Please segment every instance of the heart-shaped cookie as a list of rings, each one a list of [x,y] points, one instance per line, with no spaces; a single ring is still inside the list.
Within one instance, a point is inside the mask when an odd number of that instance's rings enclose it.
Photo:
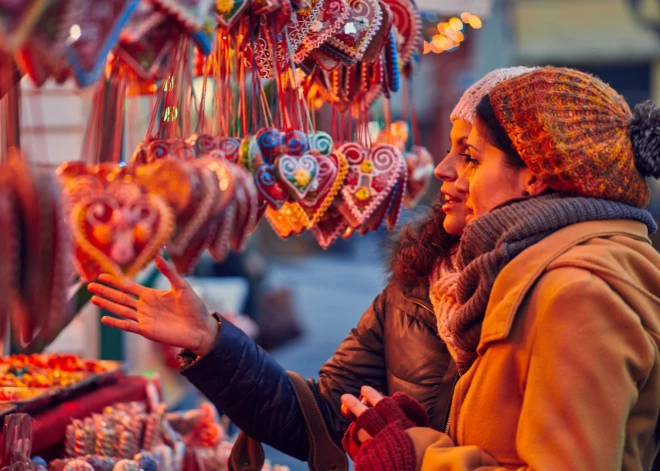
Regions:
[[[214,260],[221,262],[225,260],[230,251],[230,245],[229,240],[235,225],[237,209],[236,201],[232,201],[222,214],[216,229],[216,233],[209,246],[209,251]]]
[[[419,53],[423,40],[423,34],[421,18],[413,0],[384,0],[389,6],[392,12],[393,18],[393,23],[402,40],[399,49],[399,53],[400,59],[404,67],[412,61],[414,55]]]
[[[156,4],[172,16],[186,29],[191,32],[195,32],[201,30],[204,26],[207,18],[213,16],[214,8],[214,0],[151,0]]]
[[[170,158],[165,158],[150,164],[144,165],[139,165],[135,167],[135,181],[149,193],[160,197],[169,204],[177,215],[182,214],[191,203],[193,196],[194,182],[197,181],[190,168],[186,163]]]
[[[383,15],[378,0],[349,0],[349,16],[342,29],[323,45],[321,49],[334,55],[348,64],[354,64],[362,59],[366,50],[373,38],[379,30],[382,20]]]
[[[284,148],[283,154],[287,154],[291,156],[301,156],[309,151],[310,148],[308,135],[301,131],[297,130],[290,130],[284,134],[282,141]]]
[[[241,144],[241,140],[237,138],[229,137],[219,138],[219,149],[224,155],[226,159],[230,162],[234,163],[238,163],[239,157],[239,153]]]
[[[319,222],[333,202],[341,190],[347,173],[348,167],[346,159],[339,151],[335,151],[328,157],[318,156],[319,165],[318,188],[310,193],[300,204],[305,211],[310,221],[308,227],[313,227]]]
[[[77,24],[80,26],[78,30],[77,38],[69,43],[67,50],[67,56],[79,84],[84,87],[94,84],[104,71],[108,54],[118,42],[119,34],[138,4],[138,0],[108,0],[100,4],[88,1],[82,2]]]
[[[259,193],[260,200],[265,202],[274,209],[279,209],[288,198],[289,194],[287,190],[279,180],[274,166],[266,164],[259,167],[255,173],[254,178],[256,187]]]
[[[117,50],[117,54],[133,71],[141,80],[148,81],[156,79],[162,75],[164,71],[170,63],[168,59],[172,57],[172,51],[177,40],[176,27],[176,23],[168,19],[165,19],[142,35],[134,42],[122,42]]]
[[[411,152],[405,154],[408,175],[405,195],[404,198],[404,203],[407,208],[412,208],[425,193],[431,180],[435,168],[433,158],[426,148],[421,146],[414,146]]]
[[[272,128],[261,128],[255,135],[255,145],[260,153],[265,164],[273,164],[275,160],[282,152],[282,136],[279,130],[271,127]]]
[[[101,272],[109,273],[117,276],[122,273],[132,278],[149,263],[167,241],[174,228],[174,216],[165,202],[157,196],[145,194],[121,204],[105,192],[101,195],[91,196],[77,203],[72,210],[71,221],[72,232],[76,246],[76,269],[83,280],[90,281],[96,279]]]
[[[309,134],[308,138],[309,140],[309,147],[311,151],[317,151],[320,155],[328,157],[332,154],[334,147],[334,142],[331,136],[327,133],[323,131],[316,131]]]
[[[219,149],[219,142],[217,138],[209,134],[201,133],[196,136],[194,144],[194,149],[197,156],[200,157],[206,156],[214,151]]]
[[[316,158],[308,153],[299,157],[288,155],[284,155],[279,158],[277,162],[277,170],[280,180],[296,200],[300,201],[304,199],[312,186],[319,172],[319,164]]]
[[[382,0],[378,0],[378,2],[382,12],[382,21],[377,31],[363,54],[362,61],[369,63],[375,62],[380,56],[386,41],[390,34],[393,24],[393,15],[391,10],[387,3]]]
[[[312,229],[313,234],[317,240],[319,246],[325,250],[341,236],[349,225],[340,212],[335,204],[330,206],[325,214]]]
[[[294,61],[298,64],[302,63],[311,52],[317,49],[329,39],[339,32],[349,18],[349,7],[345,0],[322,0],[323,5],[321,11],[315,20],[311,24],[307,34],[303,39],[301,46],[294,54]]]
[[[205,203],[207,199],[212,201],[212,207],[208,212],[206,217],[192,234],[186,246],[181,250],[177,250],[177,247],[168,243],[168,252],[178,272],[182,274],[188,274],[193,270],[196,263],[203,252],[212,241],[215,234],[218,221],[223,208],[219,207],[220,192],[218,180],[215,172],[211,171],[204,162],[199,160],[195,162],[194,167],[198,169],[201,188],[204,198],[200,203],[200,207],[202,214],[205,209]],[[188,227],[192,230],[193,220],[191,220]]]
[[[383,144],[374,146],[368,150],[355,143],[346,143],[339,149],[345,156],[348,162],[348,174],[345,186],[342,190],[342,203],[338,206],[341,212],[352,227],[358,228],[376,211],[384,199],[388,196],[400,173],[402,156],[400,152],[395,147]]]

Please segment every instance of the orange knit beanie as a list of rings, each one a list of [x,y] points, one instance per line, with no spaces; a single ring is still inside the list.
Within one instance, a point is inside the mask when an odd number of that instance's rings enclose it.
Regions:
[[[637,106],[633,115],[624,99],[611,87],[596,77],[573,69],[544,67],[503,82],[491,90],[489,97],[496,117],[510,138],[514,147],[528,167],[554,190],[590,197],[619,201],[638,207],[645,206],[649,198],[649,189],[643,177],[660,177],[660,112],[656,106],[648,102]]]

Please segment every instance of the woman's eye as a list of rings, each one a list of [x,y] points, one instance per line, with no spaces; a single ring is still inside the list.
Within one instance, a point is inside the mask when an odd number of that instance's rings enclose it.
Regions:
[[[466,163],[466,164],[471,165],[476,165],[478,162],[474,159],[472,158],[470,154],[466,153],[462,153],[461,156],[463,156]]]

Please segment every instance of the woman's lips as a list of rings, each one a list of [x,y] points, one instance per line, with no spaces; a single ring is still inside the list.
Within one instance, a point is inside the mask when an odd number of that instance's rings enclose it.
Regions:
[[[460,198],[455,197],[447,193],[443,193],[445,197],[445,201],[443,205],[442,204],[442,209],[445,213],[446,212],[450,211],[463,202]]]

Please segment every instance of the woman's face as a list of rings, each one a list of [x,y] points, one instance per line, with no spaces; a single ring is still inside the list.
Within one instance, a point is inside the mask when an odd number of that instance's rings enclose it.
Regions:
[[[537,179],[527,167],[516,168],[508,164],[505,153],[491,144],[482,127],[477,123],[472,128],[467,143],[467,148],[463,155],[467,166],[457,180],[455,186],[456,190],[466,201],[467,216],[465,221],[469,222],[487,213],[496,207],[513,200],[531,196],[536,196],[544,191],[546,186],[538,183]]]
[[[447,155],[436,167],[434,173],[437,178],[443,181],[441,192],[443,196],[443,202],[442,209],[446,216],[444,220],[444,228],[449,234],[460,236],[465,228],[467,212],[466,203],[466,197],[460,195],[455,186],[455,182],[465,169],[467,164],[463,155],[466,149],[467,140],[472,126],[463,120],[457,119],[453,123],[450,135],[451,148],[447,151]]]

